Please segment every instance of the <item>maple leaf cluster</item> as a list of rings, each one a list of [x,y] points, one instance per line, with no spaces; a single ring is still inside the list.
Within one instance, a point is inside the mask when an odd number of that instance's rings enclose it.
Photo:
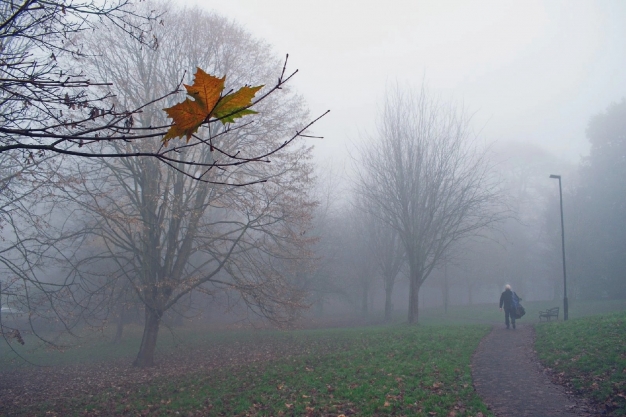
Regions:
[[[238,118],[250,114],[256,114],[257,112],[248,108],[251,104],[256,92],[261,89],[263,85],[254,87],[244,86],[237,91],[222,96],[226,76],[219,78],[205,72],[201,68],[197,68],[192,86],[184,85],[191,100],[188,96],[184,101],[164,110],[174,122],[162,140],[166,146],[170,139],[186,136],[188,142],[201,125],[211,119],[220,120],[223,124],[232,123]]]

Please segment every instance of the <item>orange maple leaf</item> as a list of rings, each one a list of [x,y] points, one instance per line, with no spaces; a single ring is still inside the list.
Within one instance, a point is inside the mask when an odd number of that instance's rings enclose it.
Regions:
[[[216,104],[220,98],[224,87],[225,77],[219,78],[208,74],[198,67],[194,79],[193,86],[185,85],[188,94],[200,102],[207,115],[208,115],[213,111]]]
[[[234,93],[221,96],[224,89],[225,77],[219,78],[205,72],[198,67],[192,85],[184,85],[188,95],[194,99],[186,98],[183,102],[164,109],[169,117],[173,119],[173,124],[163,138],[163,142],[167,145],[168,141],[173,138],[186,136],[187,142],[203,123],[212,118],[221,120],[224,124],[234,122],[234,119],[256,112],[247,108],[252,102],[253,97],[262,86],[252,87],[244,86]]]
[[[195,133],[201,124],[207,117],[207,113],[199,101],[193,101],[187,98],[186,100],[171,107],[164,109],[170,118],[174,119],[174,124],[172,125],[163,139],[166,144],[172,138],[186,136],[188,141],[190,139],[193,133]]]

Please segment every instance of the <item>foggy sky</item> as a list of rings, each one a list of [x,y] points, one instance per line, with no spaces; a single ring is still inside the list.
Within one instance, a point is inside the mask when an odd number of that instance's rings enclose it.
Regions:
[[[476,112],[474,126],[487,141],[521,141],[539,145],[570,162],[578,162],[588,151],[585,129],[590,117],[626,95],[626,1],[424,1],[398,0],[385,2],[364,0],[253,0],[203,1],[196,4],[236,20],[254,35],[271,43],[277,55],[290,54],[290,68],[300,70],[293,83],[308,102],[313,117],[330,108],[332,112],[315,126],[314,132],[325,136],[324,141],[315,141],[318,159],[343,159],[347,156],[346,148],[364,132],[373,130],[377,111],[387,85],[397,81],[418,86],[424,78],[432,91],[464,103],[467,108]]]

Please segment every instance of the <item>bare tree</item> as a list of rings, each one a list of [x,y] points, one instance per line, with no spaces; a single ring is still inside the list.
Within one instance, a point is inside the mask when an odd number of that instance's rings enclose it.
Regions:
[[[293,271],[307,267],[311,239],[304,235],[314,203],[306,193],[312,182],[309,147],[292,141],[307,127],[307,113],[301,98],[283,87],[280,96],[263,94],[264,100],[254,107],[260,114],[253,122],[235,126],[209,123],[198,132],[195,139],[203,146],[181,146],[168,156],[167,166],[158,158],[94,158],[75,163],[69,156],[61,167],[56,196],[60,208],[73,214],[59,226],[58,237],[47,242],[64,260],[64,278],[55,284],[65,295],[67,308],[75,308],[69,316],[58,310],[59,319],[68,330],[77,321],[104,320],[110,310],[110,299],[128,284],[145,309],[144,336],[134,365],[143,367],[152,365],[159,329],[164,313],[193,291],[212,293],[219,291],[236,292],[251,313],[281,324],[289,323],[305,305],[303,292],[293,284]],[[157,32],[160,44],[158,49],[150,49],[119,35],[120,29],[111,24],[84,40],[97,57],[84,62],[85,67],[115,87],[113,100],[121,106],[130,107],[148,103],[134,120],[134,127],[150,135],[166,123],[161,104],[154,102],[181,73],[199,66],[212,73],[226,74],[231,85],[268,84],[267,92],[277,92],[268,82],[284,76],[284,65],[272,57],[269,46],[253,38],[237,25],[218,16],[195,9],[168,9],[168,25],[187,28],[184,33],[160,28]],[[139,141],[102,141],[95,143],[84,143],[82,147],[95,154],[140,154],[161,149],[161,143]],[[23,288],[41,287],[44,294],[52,292],[50,286],[35,277],[24,277]],[[48,300],[45,306],[54,306],[62,302],[57,298]]]
[[[185,63],[170,65],[171,76],[166,80],[159,79],[158,94],[143,94],[132,102],[116,95],[120,90],[132,95],[129,85],[113,85],[117,81],[94,70],[93,62],[98,60],[102,43],[90,44],[87,40],[103,25],[116,32],[116,42],[132,45],[132,50],[156,54],[162,34],[188,30],[186,22],[165,22],[161,4],[120,0],[105,1],[27,0],[19,2],[0,0],[0,155],[0,227],[4,230],[0,245],[0,264],[7,273],[3,278],[7,294],[31,305],[41,304],[40,311],[56,315],[50,307],[53,293],[59,295],[67,283],[50,283],[48,278],[42,278],[51,268],[41,269],[42,264],[66,257],[54,248],[68,235],[56,235],[52,208],[56,203],[50,188],[59,183],[58,172],[68,161],[63,157],[98,158],[152,158],[199,181],[222,181],[227,176],[204,175],[210,170],[220,171],[252,162],[264,165],[270,162],[269,158],[290,145],[311,124],[295,126],[288,136],[268,147],[248,148],[246,143],[235,149],[219,148],[219,143],[199,134],[187,141],[171,141],[167,147],[161,139],[170,125],[162,114],[154,118],[167,105],[173,103],[186,71],[194,70],[189,61],[201,62],[190,56]],[[255,107],[282,88],[295,72],[288,74],[285,66],[264,81],[269,84],[253,103]],[[197,161],[180,157],[193,155],[190,148],[208,148],[220,155],[208,161]],[[223,37],[218,33],[212,33],[213,38],[194,39],[203,47],[214,40],[214,48],[204,48],[215,52]],[[241,56],[236,60],[214,68],[224,74],[247,60]],[[271,58],[252,54],[246,68],[256,72],[256,62]],[[34,301],[35,297],[22,298],[32,286],[37,287],[43,301]],[[265,176],[246,177],[246,182],[264,182]],[[117,55],[120,64],[132,62],[131,56]],[[206,126],[221,124],[220,120],[209,118],[202,123]],[[226,129],[213,129],[220,135],[233,128],[232,124]],[[245,76],[229,78],[233,86]],[[110,56],[118,50],[104,48]],[[260,78],[252,74],[245,82]],[[227,177],[235,182],[241,177]],[[40,286],[46,281],[46,289]]]
[[[43,242],[53,240],[50,211],[36,204],[48,199],[58,181],[58,172],[61,160],[52,158],[40,158],[36,160],[26,161],[18,155],[8,153],[0,154],[0,269],[2,273],[2,295],[4,306],[9,306],[15,314],[26,314],[30,309],[22,307],[30,302],[35,306],[46,302],[40,297],[42,291],[36,286],[25,287],[32,274],[37,272],[39,267],[54,256],[54,248],[47,250],[47,245]],[[6,338],[18,335],[26,329],[8,326],[6,321],[0,324],[0,335]],[[36,317],[29,314],[28,319],[31,328]],[[50,205],[54,205],[54,201],[49,201]],[[52,289],[51,296],[56,292]]]
[[[147,160],[125,160],[99,163],[93,174],[107,176],[91,184],[108,184],[106,193],[94,188],[88,189],[80,204],[88,204],[87,212],[97,214],[98,236],[106,242],[110,252],[122,262],[146,311],[146,323],[141,349],[135,362],[137,366],[151,366],[160,318],[184,295],[206,284],[236,290],[253,311],[276,322],[290,321],[300,304],[302,294],[292,289],[286,275],[290,263],[307,258],[307,240],[300,233],[300,227],[306,228],[312,203],[307,199],[305,190],[310,179],[307,163],[309,147],[291,146],[274,153],[272,164],[236,164],[220,170],[203,170],[199,184],[182,164],[166,172]],[[275,78],[281,71],[280,63],[272,59],[267,45],[257,41],[236,25],[217,16],[194,9],[168,11],[168,20],[175,25],[188,27],[185,33],[163,32],[158,52],[141,49],[110,32],[108,41],[116,47],[101,51],[101,58],[93,63],[106,78],[120,80],[115,83],[126,87],[116,95],[123,100],[145,100],[179,72],[180,66],[209,68],[216,73],[228,73],[231,82],[261,83]],[[306,115],[301,100],[286,90],[280,99],[272,97],[257,106],[262,115],[253,123],[236,128],[209,126],[204,132],[212,147],[182,149],[179,159],[196,161],[207,166],[213,166],[217,158],[242,153],[264,154],[281,147],[304,122]],[[142,126],[149,127],[159,120],[160,113],[146,111],[138,121]],[[263,185],[243,187],[210,184],[230,184],[253,183],[263,180]],[[121,63],[115,55],[125,50],[128,61]],[[214,39],[215,48],[206,49],[203,39]]]
[[[360,147],[359,159],[358,191],[373,209],[371,213],[396,230],[404,247],[408,264],[410,283],[408,321],[416,324],[418,320],[418,296],[420,287],[456,241],[475,233],[501,219],[503,214],[497,187],[490,175],[490,170],[485,151],[479,147],[470,130],[470,118],[464,110],[429,95],[425,89],[414,91],[396,86],[387,96],[374,139]]]
[[[49,197],[62,161],[51,156],[76,151],[87,154],[84,149],[78,149],[85,139],[108,136],[115,140],[131,133],[128,129],[120,130],[128,121],[133,112],[106,106],[107,93],[96,93],[94,89],[107,83],[91,79],[81,66],[68,64],[71,58],[90,55],[78,44],[82,33],[92,30],[98,23],[106,21],[122,29],[125,35],[147,48],[156,47],[155,40],[147,35],[159,17],[155,13],[137,14],[128,0],[100,1],[33,0],[13,1],[1,0],[0,5],[0,128],[0,226],[3,235],[0,244],[0,264],[2,268],[5,300],[14,305],[49,306],[42,286],[43,282],[31,279],[42,271],[38,268],[52,257],[55,251],[42,242],[53,240],[50,213],[41,203]],[[60,286],[48,286],[47,298],[53,298],[60,294]],[[13,334],[19,330],[2,326],[1,335]],[[32,314],[27,314],[31,329],[35,319]],[[45,315],[48,308],[40,308],[40,312]],[[175,83],[170,90],[178,88]]]

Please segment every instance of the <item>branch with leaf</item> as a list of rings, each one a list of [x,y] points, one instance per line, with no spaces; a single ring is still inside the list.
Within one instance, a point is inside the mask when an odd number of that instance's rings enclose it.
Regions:
[[[1,1],[0,36],[3,40],[3,47],[0,51],[0,136],[0,154],[9,153],[22,157],[27,164],[54,153],[89,158],[153,157],[176,169],[182,165],[212,168],[234,166],[250,162],[266,161],[268,156],[283,148],[306,131],[318,118],[297,131],[280,147],[264,154],[245,157],[216,149],[226,160],[203,163],[181,160],[180,153],[193,146],[208,146],[214,151],[214,138],[201,138],[194,134],[201,125],[218,121],[230,125],[242,116],[256,113],[251,107],[283,87],[297,71],[285,78],[285,66],[276,84],[260,97],[252,101],[261,87],[244,87],[234,92],[224,92],[225,77],[218,78],[199,70],[194,85],[185,87],[191,98],[166,110],[175,122],[168,126],[137,126],[136,120],[149,106],[166,100],[180,91],[180,84],[154,100],[127,109],[115,102],[116,96],[107,90],[112,84],[91,79],[91,74],[84,71],[80,61],[95,55],[81,43],[80,34],[105,22],[121,30],[145,48],[155,50],[159,45],[153,25],[164,25],[161,15],[153,10],[134,6],[129,0],[116,0],[112,2],[55,0],[26,0],[20,3]],[[161,138],[162,146],[144,151],[139,151],[107,146],[95,147],[89,145],[148,141]],[[171,139],[185,136],[188,142],[172,144]],[[239,126],[228,126],[231,131]]]

